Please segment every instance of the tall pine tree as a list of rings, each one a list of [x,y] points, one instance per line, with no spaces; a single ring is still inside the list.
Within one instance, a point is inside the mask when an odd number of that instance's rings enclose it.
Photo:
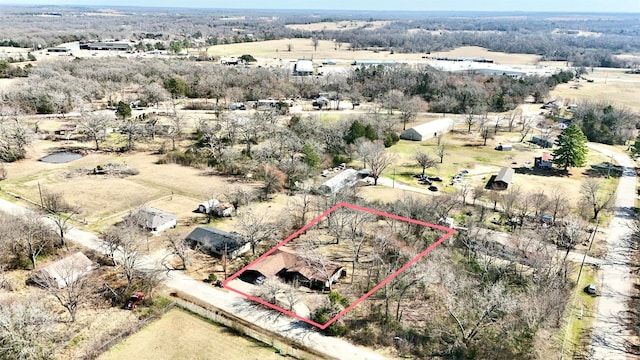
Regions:
[[[586,163],[586,157],[588,153],[588,149],[586,145],[587,139],[581,129],[576,124],[572,124],[565,129],[564,129],[557,139],[556,142],[557,149],[553,151],[554,163],[558,166],[566,170],[570,167],[583,167]]]

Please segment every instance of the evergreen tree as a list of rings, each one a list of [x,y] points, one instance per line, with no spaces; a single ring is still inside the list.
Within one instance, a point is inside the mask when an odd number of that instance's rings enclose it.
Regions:
[[[116,108],[116,115],[121,118],[125,119],[131,116],[132,112],[129,104],[124,103],[123,101],[119,101]]]
[[[570,126],[563,130],[556,140],[557,149],[553,151],[554,161],[557,166],[562,168],[565,170],[570,167],[583,167],[586,163],[586,157],[589,149],[586,146],[587,138],[579,127],[575,124],[571,124]]]

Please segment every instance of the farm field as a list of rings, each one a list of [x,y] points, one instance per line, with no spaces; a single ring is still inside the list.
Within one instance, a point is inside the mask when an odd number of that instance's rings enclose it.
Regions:
[[[426,62],[423,56],[475,57],[492,58],[496,63],[505,64],[533,65],[538,62],[539,57],[535,55],[519,54],[512,54],[497,52],[490,52],[483,48],[470,46],[458,48],[451,51],[432,53],[428,55],[421,53],[397,53],[392,54],[388,51],[380,52],[365,50],[351,51],[348,44],[344,44],[337,50],[335,42],[323,40],[319,41],[316,51],[310,39],[283,39],[277,40],[211,46],[207,48],[208,55],[227,56],[240,56],[244,54],[250,54],[266,63],[281,59],[331,59],[342,65],[348,64],[356,60],[365,60]],[[290,44],[292,51],[287,51]]]
[[[98,358],[99,360],[134,359],[142,360],[179,359],[216,359],[223,358],[227,360],[262,359],[267,360],[274,359],[283,359],[282,355],[277,354],[275,349],[271,348],[264,344],[251,340],[236,333],[229,329],[206,321],[183,310],[174,309],[168,312],[159,319],[128,338]]]

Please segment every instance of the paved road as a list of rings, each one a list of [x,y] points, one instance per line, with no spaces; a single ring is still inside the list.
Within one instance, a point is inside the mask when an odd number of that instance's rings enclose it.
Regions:
[[[234,314],[252,323],[303,344],[318,351],[340,359],[368,359],[372,360],[385,359],[385,357],[368,349],[356,346],[342,339],[325,336],[315,331],[306,323],[279,313],[253,307],[241,295],[222,289],[218,289],[201,281],[189,277],[178,271],[166,271],[164,283],[168,288],[180,291],[212,305]],[[67,234],[68,240],[94,250],[103,252],[102,241],[96,235],[73,227]],[[159,251],[149,256],[142,257],[137,265],[140,269],[165,269],[163,262],[166,256],[166,251]],[[16,215],[26,215],[30,210],[3,199],[0,199],[0,211]]]
[[[623,175],[620,180],[615,200],[615,209],[614,218],[607,232],[607,254],[605,263],[601,265],[599,277],[600,289],[591,345],[591,359],[605,360],[627,359],[629,356],[625,350],[625,346],[631,335],[625,328],[625,319],[628,309],[627,303],[632,293],[632,285],[633,281],[630,264],[630,250],[628,241],[635,203],[636,193],[636,183],[635,164],[627,155],[612,152],[603,147],[596,144],[588,144],[589,148],[612,157],[616,162],[624,167]]]

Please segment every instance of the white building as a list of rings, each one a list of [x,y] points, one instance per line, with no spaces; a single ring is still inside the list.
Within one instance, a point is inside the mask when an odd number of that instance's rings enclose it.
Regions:
[[[400,139],[415,141],[423,141],[435,137],[442,135],[451,131],[454,127],[454,123],[453,119],[449,118],[440,119],[425,123],[406,130],[400,135]]]
[[[358,172],[354,169],[346,169],[338,174],[332,178],[323,183],[318,189],[319,193],[327,195],[334,193],[344,188],[352,186],[356,184],[358,177]]]
[[[314,71],[313,64],[312,60],[307,60],[301,59],[303,60],[298,60],[295,64],[293,70],[293,75],[296,76],[309,76],[314,74]]]

